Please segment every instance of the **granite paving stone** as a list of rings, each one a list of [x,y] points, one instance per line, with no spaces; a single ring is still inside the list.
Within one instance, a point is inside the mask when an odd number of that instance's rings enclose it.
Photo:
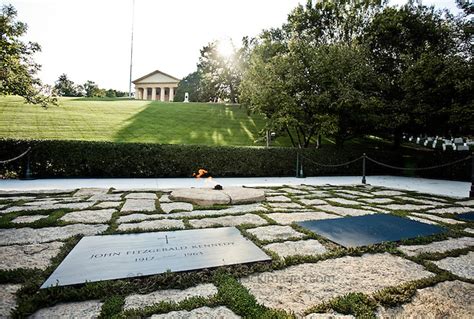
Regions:
[[[327,205],[327,202],[325,200],[317,199],[299,199],[299,201],[305,205],[311,206],[320,205]]]
[[[430,214],[418,213],[412,213],[412,215],[416,216],[421,218],[428,219],[440,222],[447,224],[465,224],[463,223],[465,222],[456,220],[449,218],[445,218]]]
[[[280,226],[273,225],[269,226],[264,226],[256,228],[247,229],[248,232],[256,236],[260,240],[268,241],[284,239],[295,238],[300,238],[305,236],[305,235],[295,230],[289,226]]]
[[[1,211],[0,213],[6,214],[5,213],[25,211],[32,211],[47,210],[70,209],[85,209],[89,208],[95,204],[95,202],[90,201],[88,202],[66,203],[48,204],[37,206],[38,205],[30,206],[16,206],[10,207]]]
[[[157,199],[157,197],[155,193],[131,193],[125,196],[126,199],[153,199],[153,200]]]
[[[151,199],[127,199],[122,207],[121,212],[139,212],[143,211],[148,212],[152,212],[156,211],[155,202],[155,200]]]
[[[386,319],[423,318],[474,318],[474,285],[457,280],[438,283],[432,287],[423,288],[418,290],[411,301],[398,307],[390,308],[379,307],[376,314],[377,318]]]
[[[186,211],[188,212],[193,210],[193,205],[189,203],[183,202],[173,202],[171,203],[160,203],[160,206],[163,211],[168,214],[174,211],[178,211],[176,212],[182,211]]]
[[[293,188],[292,188],[286,187],[288,188],[282,188],[278,190],[291,194],[295,195],[302,194],[308,194],[308,191],[301,190]]]
[[[92,224],[107,223],[112,218],[112,214],[117,211],[114,209],[101,209],[99,210],[91,210],[77,211],[65,214],[65,215],[59,219],[66,222],[84,223],[88,224]]]
[[[435,200],[427,199],[421,199],[412,197],[404,196],[399,196],[395,198],[398,200],[399,200],[412,202],[429,205],[438,206],[444,206],[449,205],[448,203],[444,202],[440,202]]]
[[[217,294],[217,288],[212,284],[200,284],[200,285],[182,290],[176,289],[160,290],[147,294],[136,294],[125,297],[125,301],[124,310],[145,308],[145,307],[162,302],[177,303],[193,297],[197,297],[208,298],[213,296]]]
[[[412,216],[408,215],[409,216],[405,216],[409,219],[417,221],[428,224],[435,225],[439,225],[438,223],[431,220],[426,219]]]
[[[114,194],[97,194],[90,197],[89,200],[94,201],[121,201],[122,199],[122,194],[120,193],[116,193]]]
[[[447,208],[440,208],[434,209],[427,211],[427,213],[436,214],[459,214],[473,211],[473,209],[468,207],[451,207]]]
[[[171,199],[170,199],[168,194],[164,194],[166,195],[162,195],[159,200],[160,203],[170,203],[172,202]]]
[[[118,230],[123,231],[133,229],[151,230],[172,229],[178,228],[179,229],[184,229],[185,227],[183,221],[179,220],[167,219],[162,219],[160,220],[148,220],[137,223],[123,223],[118,226]]]
[[[460,201],[456,202],[457,205],[465,206],[469,206],[474,207],[474,199],[470,200],[468,200]]]
[[[10,221],[13,223],[19,224],[24,223],[32,223],[41,219],[47,218],[49,216],[47,215],[27,215],[23,216],[19,216],[12,220]]]
[[[374,197],[374,195],[370,193],[359,191],[350,190],[346,190],[342,189],[344,190],[339,190],[338,194],[339,193],[344,193],[357,196],[360,197]]]
[[[266,200],[269,202],[289,202],[293,201],[288,197],[284,196],[271,196],[266,198]]]
[[[405,204],[390,204],[382,206],[385,209],[401,211],[409,211],[407,212],[413,211],[424,210],[429,209],[435,207],[431,205],[423,205]]]
[[[474,246],[474,237],[462,237],[460,238],[451,238],[447,240],[440,241],[434,242],[428,244],[420,245],[405,245],[399,246],[399,249],[406,254],[410,256],[414,256],[418,255],[422,253],[442,253],[453,250],[466,248],[469,247]]]
[[[372,214],[378,213],[376,211],[365,209],[357,209],[345,207],[336,206],[328,205],[323,205],[321,206],[317,206],[317,208],[321,210],[346,216],[360,216]]]
[[[102,188],[82,188],[75,192],[73,196],[78,197],[88,197],[100,194],[104,194],[108,193],[108,189]]]
[[[98,300],[90,300],[92,301],[73,302],[57,304],[57,305],[50,307],[41,309],[37,311],[32,315],[28,318],[35,319],[65,318],[84,319],[95,319],[99,317],[103,303]]]
[[[474,252],[470,251],[467,254],[456,257],[448,257],[444,259],[437,261],[432,262],[440,268],[448,271],[452,273],[457,276],[469,279],[474,280]]]
[[[175,311],[164,314],[155,314],[151,316],[151,319],[199,319],[203,318],[210,319],[237,319],[242,317],[237,315],[229,309],[223,306],[220,306],[215,308],[206,307],[202,307],[194,309],[190,311],[184,311],[186,310],[179,311]]]
[[[358,200],[372,204],[386,204],[391,203],[395,200],[388,198],[362,198]]]
[[[279,243],[271,243],[262,247],[273,252],[283,258],[290,256],[300,255],[304,255],[317,256],[326,253],[327,249],[320,243],[316,240],[310,239],[309,240],[293,241],[287,241]]]
[[[0,264],[0,270],[11,270],[19,268],[36,268],[44,270],[50,265],[50,260],[58,254],[64,243],[60,242],[49,242],[51,243],[36,244],[22,245],[0,246],[0,256],[2,256],[2,260]]]
[[[284,210],[291,209],[300,209],[304,207],[299,204],[291,202],[292,203],[278,203],[274,202],[272,203],[268,203],[269,206],[274,209],[286,209]]]
[[[187,212],[171,213],[164,215],[167,218],[191,217],[202,216],[229,215],[241,214],[257,212],[266,212],[267,210],[265,207],[258,203],[253,204],[239,205],[232,206],[228,208],[216,210],[195,210],[191,212]]]
[[[163,214],[132,214],[128,215],[120,216],[117,221],[118,224],[122,223],[135,222],[147,220],[159,219],[163,218]]]
[[[462,231],[464,231],[468,233],[474,234],[474,229],[472,228],[466,228]]]
[[[118,208],[121,204],[123,202],[117,201],[105,201],[100,203],[99,203],[94,206],[94,207],[105,208]]]
[[[282,213],[275,213],[267,214],[265,215],[280,224],[289,225],[293,223],[293,222],[297,222],[311,220],[332,219],[337,218],[341,218],[341,216],[326,213],[322,212],[310,211],[312,212],[304,212]]]
[[[357,201],[353,200],[348,200],[348,199],[332,197],[333,198],[327,198],[327,201],[332,202],[333,202],[344,205],[349,205],[356,206],[361,205],[361,203]]]
[[[18,284],[0,284],[0,318],[10,318],[10,314],[13,309],[16,308],[16,293],[22,286]]]
[[[337,313],[313,313],[304,317],[304,319],[354,319],[357,318],[351,315],[345,315]]]
[[[70,237],[81,234],[86,236],[95,235],[105,231],[108,227],[108,225],[96,224],[92,225],[78,224],[69,225],[60,227],[50,227],[34,229],[28,227],[13,229],[0,229],[0,245],[26,244],[27,243],[41,243],[59,240],[64,240]]]
[[[373,195],[380,196],[400,196],[407,195],[403,192],[392,190],[384,190],[380,191],[372,192]]]
[[[246,215],[216,217],[214,218],[192,219],[188,221],[193,227],[198,228],[202,228],[214,226],[218,225],[227,226],[235,226],[243,224],[264,225],[268,223],[266,220],[257,215],[253,214],[245,214]]]
[[[321,261],[316,263],[302,264],[271,272],[266,272],[253,275],[241,279],[241,283],[254,295],[259,303],[271,308],[284,309],[300,315],[309,308],[336,297],[345,295],[352,292],[358,292],[370,294],[387,287],[398,286],[412,281],[434,276],[434,274],[428,271],[422,266],[406,259],[386,253],[381,254],[366,254],[360,257],[353,257],[349,256]]]

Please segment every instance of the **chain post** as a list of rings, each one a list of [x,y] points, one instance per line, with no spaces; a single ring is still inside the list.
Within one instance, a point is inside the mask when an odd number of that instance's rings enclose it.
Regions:
[[[471,162],[472,160],[471,169],[471,187],[470,191],[469,198],[474,198],[474,152],[472,152]]]
[[[26,168],[25,175],[24,179],[27,180],[31,180],[32,178],[33,180],[31,171],[30,166],[30,153],[28,153],[27,156]]]
[[[296,166],[296,178],[300,177],[299,176],[299,151],[297,150]]]
[[[363,153],[362,160],[362,184],[366,184],[366,155],[367,154]]]
[[[305,178],[303,168],[303,161],[304,157],[303,155],[300,159],[299,177],[300,178]]]

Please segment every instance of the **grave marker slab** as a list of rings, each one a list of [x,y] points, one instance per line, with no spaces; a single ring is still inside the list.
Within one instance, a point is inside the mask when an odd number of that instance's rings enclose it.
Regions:
[[[338,244],[347,248],[371,245],[389,241],[396,241],[441,233],[446,231],[444,228],[388,214],[376,214],[369,215],[323,220],[298,222],[299,225]]]
[[[94,236],[84,237],[79,242],[41,287],[46,288],[57,285],[61,286],[115,279],[144,276],[163,273],[168,271],[177,272],[229,265],[272,260],[265,253],[252,242],[241,235],[238,229],[234,227],[219,228],[133,234]]]
[[[474,221],[474,211],[469,212],[463,213],[457,215],[456,217],[459,219],[467,221]]]

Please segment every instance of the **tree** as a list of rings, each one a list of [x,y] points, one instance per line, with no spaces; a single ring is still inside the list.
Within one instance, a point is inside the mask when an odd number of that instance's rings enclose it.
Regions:
[[[79,96],[79,92],[77,88],[72,80],[68,79],[67,75],[63,73],[59,77],[54,86],[54,90],[58,96],[69,96],[73,97],[75,96]]]
[[[85,94],[86,97],[94,97],[99,96],[100,90],[98,86],[95,82],[88,80],[83,85],[83,87]]]
[[[40,50],[39,44],[32,42],[25,43],[19,39],[27,32],[27,24],[16,20],[17,12],[12,5],[3,5],[1,9],[2,13],[0,19],[0,46],[1,50],[0,59],[0,95],[19,95],[25,98],[28,103],[39,104],[46,107],[50,103],[55,103],[55,98],[51,96],[51,89],[47,86],[43,86],[36,76],[41,66],[33,61],[33,55]]]
[[[189,93],[189,102],[205,102],[209,101],[203,94],[201,87],[202,76],[199,71],[194,71],[196,72],[191,73],[182,79],[179,83],[174,97],[174,101],[184,101],[185,92]]]

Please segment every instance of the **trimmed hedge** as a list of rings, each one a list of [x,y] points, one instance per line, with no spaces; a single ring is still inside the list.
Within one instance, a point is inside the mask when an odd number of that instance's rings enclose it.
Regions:
[[[0,160],[16,157],[31,146],[32,150],[28,156],[14,162],[0,165],[0,174],[10,171],[24,176],[27,161],[29,157],[30,169],[35,178],[71,177],[189,177],[200,168],[206,168],[213,177],[230,177],[295,176],[297,150],[292,148],[234,147],[220,147],[196,145],[171,145],[82,141],[22,140],[0,139]],[[337,150],[330,146],[319,149],[308,149],[300,150],[301,154],[306,158],[303,163],[305,176],[352,175],[361,176],[362,161],[336,168],[321,167],[310,161],[315,161],[326,164],[338,164],[357,158],[364,152],[369,156],[382,162],[401,167],[426,167],[454,161],[466,157],[467,153],[449,153],[430,150],[426,151],[418,151],[403,149],[403,152],[386,149],[354,147]],[[468,181],[470,179],[471,161],[466,161],[446,168],[419,172],[417,176]],[[414,175],[413,173],[385,168],[367,161],[367,175]]]

